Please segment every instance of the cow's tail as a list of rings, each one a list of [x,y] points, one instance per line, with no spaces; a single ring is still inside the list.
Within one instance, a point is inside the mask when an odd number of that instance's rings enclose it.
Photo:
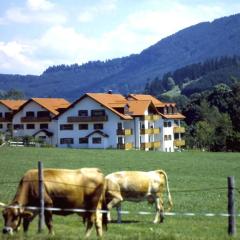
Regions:
[[[167,211],[170,211],[172,209],[173,205],[172,199],[169,187],[168,178],[166,172],[162,170],[158,170],[158,172],[163,174],[165,178],[167,192],[168,198],[168,206]]]

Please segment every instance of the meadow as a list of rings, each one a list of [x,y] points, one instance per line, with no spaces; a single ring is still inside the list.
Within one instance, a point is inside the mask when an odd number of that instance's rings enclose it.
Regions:
[[[104,233],[103,239],[126,240],[158,239],[169,240],[186,240],[199,239],[215,240],[230,239],[227,234],[227,217],[216,216],[214,217],[207,217],[200,215],[203,213],[227,213],[227,176],[234,176],[237,188],[236,195],[237,210],[239,210],[240,188],[240,153],[219,153],[197,152],[184,152],[168,153],[156,152],[109,150],[85,150],[73,149],[2,147],[0,150],[0,201],[9,203],[15,194],[19,180],[26,170],[33,168],[37,168],[37,162],[41,160],[45,168],[67,168],[72,169],[84,167],[98,167],[102,169],[105,174],[122,170],[142,170],[147,171],[157,169],[164,169],[168,174],[170,189],[172,196],[174,205],[173,212],[179,213],[192,212],[198,214],[195,216],[184,216],[180,214],[176,216],[166,216],[164,224],[153,224],[154,212],[154,207],[145,202],[137,203],[123,203],[122,210],[130,210],[130,214],[122,216],[123,220],[122,224],[118,224],[114,222],[108,225],[108,231]],[[21,231],[14,236],[6,239],[83,239],[85,228],[80,217],[74,215],[63,217],[54,216],[54,222],[55,236],[48,236],[46,229],[43,234],[37,234],[37,218],[31,225],[27,238]],[[152,215],[140,215],[136,213],[139,211],[149,211],[153,213]],[[235,239],[240,239],[240,227],[237,226],[238,235]],[[91,239],[96,239],[96,234],[94,229]],[[116,219],[116,214],[114,209],[111,216]],[[3,222],[1,217],[0,222],[0,229],[2,229]],[[240,217],[236,218],[239,222]]]

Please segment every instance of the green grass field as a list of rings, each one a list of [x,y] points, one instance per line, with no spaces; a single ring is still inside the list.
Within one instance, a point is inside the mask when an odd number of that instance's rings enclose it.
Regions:
[[[235,176],[236,186],[240,189],[240,153],[217,153],[195,152],[170,153],[135,151],[105,150],[88,150],[66,149],[44,148],[12,148],[4,147],[0,149],[0,201],[5,202],[10,202],[14,195],[16,190],[17,184],[26,170],[37,167],[37,161],[42,160],[45,168],[65,168],[98,167],[102,169],[105,174],[121,170],[146,170],[163,169],[168,173],[170,188],[174,205],[173,212],[181,213],[185,212],[204,213],[227,213],[227,176]],[[154,207],[145,202],[139,203],[131,203],[125,202],[122,206],[122,210],[130,210],[132,213],[128,215],[123,215],[123,224],[112,223],[108,225],[108,230],[104,235],[104,239],[153,239],[180,240],[201,239],[214,240],[229,239],[227,232],[227,225],[228,219],[225,217],[205,217],[200,215],[194,216],[167,216],[164,223],[154,225],[152,222],[155,215],[139,215],[135,212],[142,211],[150,211],[154,212]],[[83,238],[85,229],[80,218],[76,215],[72,215],[67,217],[60,217],[54,216],[54,227],[56,234],[54,237],[48,237],[47,230],[42,234],[37,234],[37,219],[31,224],[29,233],[27,238],[21,232],[7,239],[81,239]],[[240,194],[236,191],[236,201],[239,205]],[[240,240],[240,227],[238,225],[238,237],[235,238]],[[92,239],[96,239],[95,230],[92,234]],[[0,225],[1,229],[3,223],[1,218]],[[116,216],[114,209],[112,217]]]

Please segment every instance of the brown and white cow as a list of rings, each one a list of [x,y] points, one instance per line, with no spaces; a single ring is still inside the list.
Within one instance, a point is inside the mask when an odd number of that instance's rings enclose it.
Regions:
[[[93,225],[95,225],[98,236],[102,236],[102,227],[107,225],[107,220],[106,213],[102,214],[100,210],[104,208],[104,200],[105,196],[104,191],[104,187],[105,179],[103,174],[98,168],[84,168],[75,170],[59,169],[44,169],[44,197],[45,207],[61,208],[62,209],[74,209],[72,208],[91,210],[81,214],[87,223],[86,232],[86,238],[90,235]],[[22,219],[23,221],[23,228],[24,232],[27,232],[30,223],[37,214],[37,210],[30,210],[25,206],[39,206],[38,181],[38,171],[34,169],[25,173],[20,182],[15,196],[10,205],[17,208],[6,208],[3,210],[3,214],[5,225],[3,229],[3,233],[11,234],[19,229]],[[54,234],[52,223],[52,214],[64,215],[64,216],[74,213],[71,211],[55,211],[45,210],[45,222],[50,234]]]
[[[169,211],[173,206],[170,192],[168,182],[167,174],[162,170],[157,170],[153,171],[146,172],[140,171],[127,171],[115,172],[110,174],[106,176],[106,193],[107,207],[109,211],[115,206],[120,210],[120,205],[122,201],[131,201],[138,202],[143,200],[147,200],[151,204],[155,203],[156,209],[156,215],[154,220],[154,224],[158,222],[160,217],[160,222],[163,222],[164,215],[163,198],[163,194],[166,186],[168,197],[168,202],[169,206],[167,210]],[[118,221],[120,221],[120,214],[118,211]],[[110,221],[110,214],[108,217]]]

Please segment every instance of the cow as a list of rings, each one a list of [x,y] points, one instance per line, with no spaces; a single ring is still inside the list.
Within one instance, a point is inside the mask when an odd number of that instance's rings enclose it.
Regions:
[[[96,232],[98,236],[102,237],[102,229],[107,227],[107,213],[100,210],[106,209],[105,202],[105,179],[103,174],[98,168],[82,168],[77,170],[61,169],[43,169],[44,183],[44,203],[46,208],[57,208],[62,211],[52,211],[49,209],[45,209],[45,223],[50,234],[54,234],[52,220],[52,214],[62,215],[65,216],[73,213],[72,209],[84,209],[87,211],[80,214],[86,222],[86,231],[85,236],[89,237],[95,223]],[[33,210],[27,206],[39,207],[38,178],[38,169],[32,169],[25,173],[20,182],[15,196],[10,205],[3,210],[4,225],[3,232],[5,234],[11,234],[19,229],[23,219],[23,229],[26,234],[30,223],[38,213],[38,210]]]
[[[110,222],[110,211],[113,207],[117,207],[118,213],[118,222],[120,222],[120,215],[119,211],[120,207],[122,201],[131,201],[138,202],[143,200],[147,200],[151,204],[155,203],[156,209],[156,213],[154,223],[163,222],[164,218],[163,195],[164,190],[166,186],[168,197],[168,212],[172,207],[173,205],[168,182],[167,174],[162,170],[157,170],[148,172],[138,171],[125,171],[115,172],[110,174],[106,176],[106,194],[107,208],[109,211],[108,219]]]

